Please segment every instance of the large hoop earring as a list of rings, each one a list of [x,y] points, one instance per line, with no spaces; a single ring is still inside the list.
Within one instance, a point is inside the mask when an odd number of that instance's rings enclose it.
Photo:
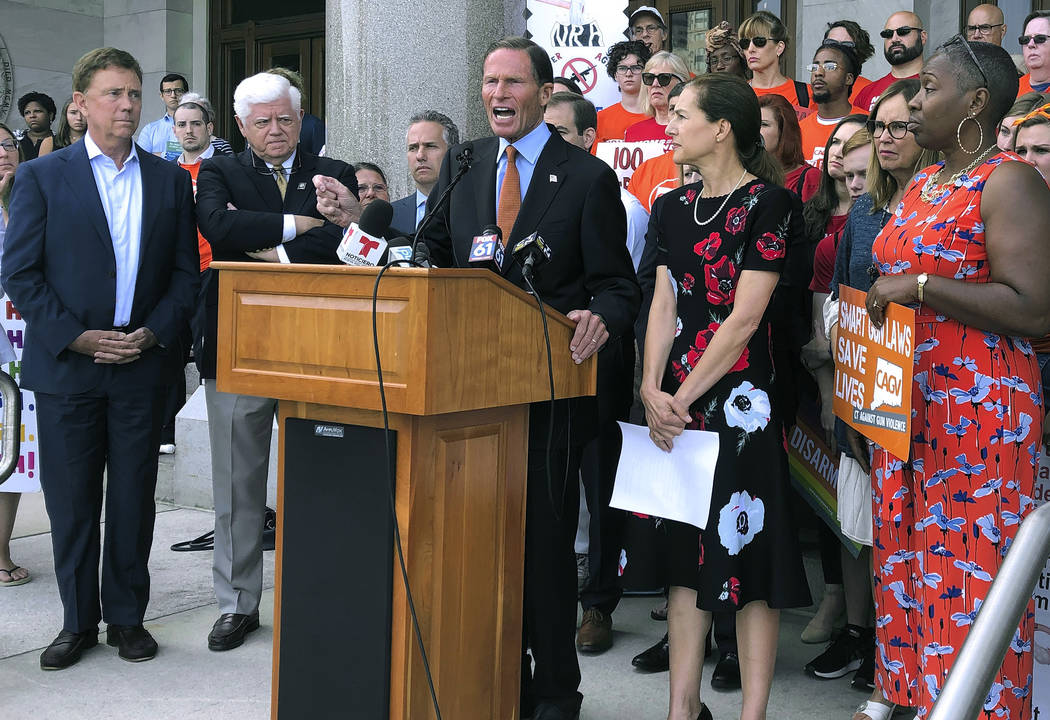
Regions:
[[[979,122],[971,115],[968,115],[961,120],[957,127],[957,142],[960,149],[964,152],[971,155],[978,153],[983,145],[984,140],[983,135],[983,128]],[[980,134],[977,146],[972,150],[966,149],[963,145],[961,137],[961,131],[966,121],[973,121],[977,126]]]

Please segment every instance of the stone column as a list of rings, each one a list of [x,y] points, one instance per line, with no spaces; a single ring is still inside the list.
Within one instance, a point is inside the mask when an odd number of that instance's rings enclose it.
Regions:
[[[365,4],[356,0],[327,0],[326,87],[327,155],[353,163],[365,160],[378,164],[387,175],[392,200],[407,195],[412,187],[406,164],[405,137],[408,119],[419,110],[434,109],[454,119],[464,140],[490,135],[480,98],[480,81],[483,55],[490,42],[507,35],[524,33],[524,0],[376,0]]]
[[[104,0],[104,43],[128,51],[138,60],[143,72],[143,106],[140,127],[162,116],[166,111],[158,93],[160,79],[169,72],[177,72],[194,82],[193,0]],[[194,89],[205,93],[204,86]]]

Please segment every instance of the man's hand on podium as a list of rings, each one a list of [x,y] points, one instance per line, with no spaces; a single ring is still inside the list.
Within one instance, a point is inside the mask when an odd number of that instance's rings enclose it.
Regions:
[[[588,310],[574,310],[567,313],[568,318],[577,323],[575,334],[570,342],[570,348],[574,362],[579,365],[592,355],[601,349],[609,338],[609,334],[601,316]]]

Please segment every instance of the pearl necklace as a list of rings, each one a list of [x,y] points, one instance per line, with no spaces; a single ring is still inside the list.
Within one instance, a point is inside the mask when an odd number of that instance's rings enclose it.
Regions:
[[[698,226],[702,227],[708,224],[718,217],[728,202],[730,197],[741,184],[748,173],[746,168],[735,185],[726,196],[716,212],[709,218],[703,222],[699,221],[697,214],[699,202],[701,195],[698,194],[696,202],[694,204],[694,221]]]
[[[930,176],[921,190],[920,197],[924,202],[931,203],[941,196],[945,191],[949,191],[954,188],[963,176],[967,176],[983,162],[990,153],[998,148],[994,143],[983,152],[969,165],[950,177],[948,181],[940,186],[936,184],[938,179],[944,170],[944,166]]]

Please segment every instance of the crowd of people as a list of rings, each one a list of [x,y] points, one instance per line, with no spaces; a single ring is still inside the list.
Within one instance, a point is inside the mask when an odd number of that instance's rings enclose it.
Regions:
[[[643,671],[669,671],[668,720],[712,718],[701,698],[701,670],[713,633],[719,654],[711,682],[716,689],[742,689],[740,718],[765,718],[776,659],[780,609],[810,606],[784,439],[800,407],[811,405],[838,460],[837,519],[817,523],[825,591],[801,640],[824,646],[804,671],[826,681],[845,677],[866,696],[852,720],[888,720],[898,707],[928,714],[1021,521],[1030,509],[1043,435],[1043,396],[1050,383],[1050,255],[1040,250],[1040,231],[1050,224],[1050,12],[1029,14],[1018,40],[1026,74],[1002,47],[1007,28],[1000,9],[982,4],[969,14],[963,32],[929,53],[923,19],[911,12],[893,12],[879,32],[890,73],[874,80],[861,74],[876,51],[868,31],[849,18],[829,24],[802,80],[790,77],[782,59],[792,38],[778,16],[759,10],[736,29],[724,22],[707,32],[707,67],[691,68],[668,48],[668,25],[655,7],[634,10],[623,41],[609,47],[607,68],[622,101],[598,111],[571,80],[555,77],[546,51],[522,37],[496,41],[485,55],[480,93],[493,136],[472,141],[473,163],[464,169],[457,123],[437,109],[423,109],[405,123],[405,159],[414,190],[392,202],[386,173],[372,158],[352,164],[326,156],[323,120],[303,112],[303,78],[281,67],[245,78],[232,97],[243,153],[217,135],[213,105],[174,72],[159,82],[166,114],[140,129],[143,72],[133,57],[112,47],[88,52],[73,69],[73,93],[59,112],[52,98],[34,91],[18,100],[24,131],[0,125],[2,286],[28,324],[21,384],[37,393],[41,474],[64,613],[62,631],[39,658],[43,670],[68,668],[98,642],[98,623],[126,661],[153,659],[158,644],[144,627],[158,453],[175,452],[174,418],[185,399],[182,370],[191,357],[201,371],[208,412],[215,508],[214,586],[220,613],[206,641],[212,651],[236,649],[259,624],[267,461],[276,400],[221,392],[215,385],[218,285],[211,261],[339,263],[335,250],[345,229],[374,201],[392,203],[391,237],[412,234],[431,213],[424,237],[434,265],[465,268],[479,220],[499,228],[508,246],[537,230],[554,249],[549,263],[531,274],[507,261],[502,273],[577,324],[568,352],[577,364],[597,355],[598,397],[537,404],[530,409],[521,716],[549,720],[580,717],[578,653],[602,653],[612,646],[626,515],[609,506],[621,442],[616,423],[640,412],[655,446],[670,453],[686,428],[716,432],[720,443],[706,528],[652,517],[662,541],[666,635],[632,660]],[[889,302],[916,309],[912,434],[908,457],[896,457],[835,417],[832,407],[840,284],[862,291],[873,325],[882,325]],[[1031,718],[1033,614],[1021,620],[983,710],[1015,720]],[[599,142],[664,140],[667,152],[638,166],[626,190],[593,151]],[[31,577],[11,559],[9,541],[19,496],[0,492],[0,586],[20,586]],[[103,545],[98,524],[104,501],[108,521]]]

